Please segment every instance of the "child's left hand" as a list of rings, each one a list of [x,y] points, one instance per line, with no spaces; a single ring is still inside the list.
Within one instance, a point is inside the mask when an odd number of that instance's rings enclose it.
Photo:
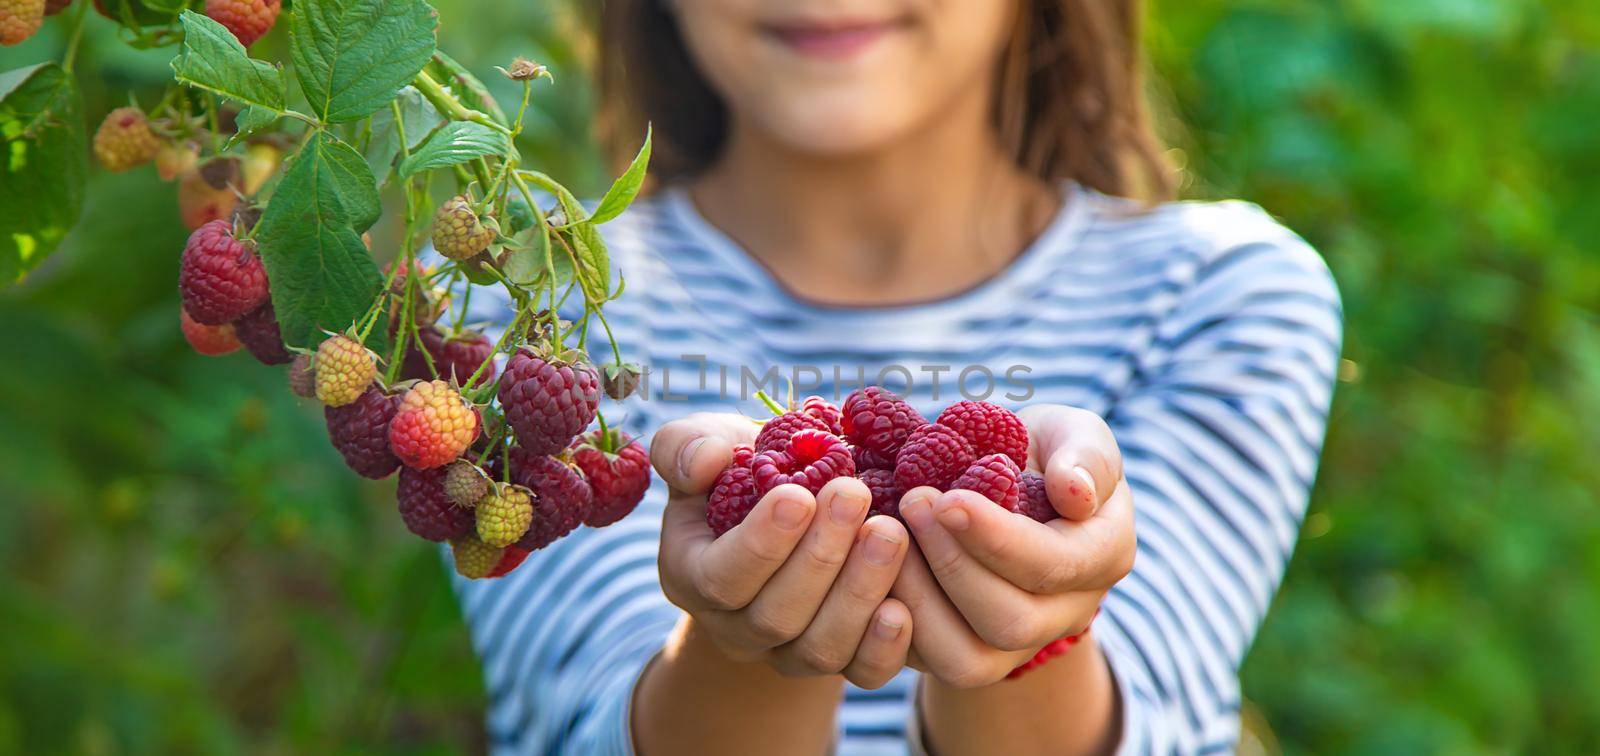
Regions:
[[[1021,412],[1030,434],[1029,468],[1043,472],[1051,502],[1062,517],[1044,524],[1010,512],[975,493],[961,490],[942,492],[925,487],[906,492],[899,510],[918,543],[907,557],[891,594],[909,606],[916,629],[912,641],[917,666],[945,684],[964,689],[997,682],[1052,640],[1086,630],[1106,592],[1132,569],[1135,553],[1133,505],[1116,442],[1104,421],[1092,412],[1058,405],[1038,405]]]

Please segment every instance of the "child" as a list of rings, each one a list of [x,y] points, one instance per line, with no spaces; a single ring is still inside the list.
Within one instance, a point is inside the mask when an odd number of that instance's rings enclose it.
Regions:
[[[1288,561],[1316,468],[1342,333],[1337,291],[1321,259],[1298,238],[1247,203],[1162,203],[1174,185],[1140,98],[1137,0],[869,1],[610,0],[603,9],[603,116],[627,140],[654,124],[656,191],[605,228],[627,287],[607,315],[627,358],[650,367],[649,392],[624,406],[626,430],[649,438],[659,481],[637,513],[607,530],[582,530],[540,552],[506,579],[457,584],[489,685],[491,742],[503,753],[984,753],[1207,752],[1231,750],[1239,730],[1238,668]],[[835,401],[862,384],[887,383],[929,416],[961,398],[985,398],[1022,411],[1059,520],[1042,525],[962,491],[911,490],[900,502],[900,518],[867,515],[870,493],[855,479],[836,480],[817,493],[774,488],[739,527],[714,540],[703,519],[707,490],[756,425],[732,412],[756,410],[748,392],[772,369]],[[1007,680],[1043,646],[1068,635],[1079,639],[1052,660]],[[478,297],[476,313],[503,321],[510,308]]]

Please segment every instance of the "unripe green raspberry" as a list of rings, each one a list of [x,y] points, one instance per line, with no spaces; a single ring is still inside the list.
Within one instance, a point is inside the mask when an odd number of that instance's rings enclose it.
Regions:
[[[487,544],[475,536],[470,534],[450,541],[456,571],[464,577],[471,579],[480,579],[488,576],[501,559],[504,549]]]
[[[0,45],[16,45],[31,37],[41,27],[45,13],[45,0],[0,0]]]
[[[126,106],[111,111],[97,129],[93,142],[93,152],[103,167],[112,172],[121,172],[150,161],[161,146],[160,140],[151,130],[145,114],[136,107]]]
[[[377,372],[374,356],[361,343],[347,336],[338,335],[325,340],[318,348],[315,363],[315,396],[326,405],[336,407],[348,405],[361,396],[376,378]]]
[[[316,394],[315,375],[315,370],[311,356],[303,353],[296,355],[288,370],[288,378],[291,389],[294,394],[303,398],[315,398]]]
[[[458,195],[445,202],[439,209],[434,217],[433,240],[436,249],[445,257],[455,260],[466,260],[484,251],[494,241],[495,231],[483,223],[472,209],[466,195]]]
[[[479,537],[484,543],[502,548],[514,543],[526,533],[532,523],[533,513],[531,494],[526,488],[501,483],[495,486],[491,493],[479,501],[476,507],[476,529]]]
[[[450,463],[447,469],[443,484],[445,491],[457,505],[471,509],[490,492],[491,481],[484,471],[476,465],[463,459]]]

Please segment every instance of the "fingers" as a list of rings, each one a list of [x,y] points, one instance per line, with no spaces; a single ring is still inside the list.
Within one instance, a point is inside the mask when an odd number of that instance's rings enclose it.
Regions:
[[[1030,436],[1030,467],[1043,471],[1050,500],[1060,514],[1069,520],[1083,520],[1092,516],[1109,498],[1123,474],[1121,452],[1108,425],[1096,414],[1082,409],[1057,405],[1035,405],[1024,409],[1020,414],[1028,428]]]
[[[977,635],[946,595],[917,549],[910,549],[890,594],[909,609],[916,628],[907,657],[908,663],[954,687],[971,688],[996,682],[1031,656],[1033,651],[1008,652],[995,649]]]
[[[838,478],[825,485],[817,496],[817,512],[810,522],[809,529],[787,559],[744,610],[756,642],[769,647],[793,640],[811,625],[851,552],[871,501],[870,491],[855,478]],[[858,612],[864,619],[881,599],[881,594]],[[845,655],[830,672],[838,672],[850,660]],[[884,581],[884,594],[890,581]]]
[[[665,424],[653,435],[650,445],[651,464],[670,489],[677,492],[702,493],[709,491],[716,477],[730,462],[733,445],[752,441],[758,429],[757,425],[745,417],[722,413],[696,413]]]
[[[780,649],[779,656],[803,667],[810,673],[832,674],[842,672],[859,655],[858,646],[866,642],[869,626],[892,586],[909,544],[909,538],[900,522],[886,516],[878,516],[851,532],[854,541],[842,570],[829,587],[825,586],[826,596],[815,613],[806,617],[809,624],[794,640]],[[877,660],[869,659],[864,666],[871,667]]]
[[[787,483],[767,493],[741,524],[714,540],[702,522],[698,524],[703,532],[684,540],[683,548],[667,549],[675,540],[664,532],[662,544],[663,576],[664,584],[671,577],[685,582],[692,607],[735,611],[748,605],[768,581],[786,562],[806,533],[815,513],[816,501],[807,490]],[[668,517],[674,521],[663,526],[689,530],[680,511]]]
[[[847,680],[864,689],[876,689],[888,683],[906,664],[912,637],[912,617],[908,608],[896,599],[889,598],[884,600],[873,614],[854,657],[843,672]]]
[[[939,495],[932,501],[935,519],[967,555],[999,577],[1029,593],[1045,595],[1074,591],[1106,589],[1125,576],[1131,565],[1133,523],[1125,484],[1102,511],[1103,516],[1083,521],[1055,520],[1042,524],[1006,510],[975,493],[958,490]],[[937,548],[940,541],[923,548]]]

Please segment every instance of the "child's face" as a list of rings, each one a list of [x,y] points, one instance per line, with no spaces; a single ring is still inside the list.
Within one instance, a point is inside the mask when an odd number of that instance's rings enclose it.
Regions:
[[[1002,52],[1012,27],[1016,3],[1002,0],[666,0],[673,9],[692,55],[741,128],[752,129],[785,148],[816,156],[854,155],[873,151],[910,136],[961,105],[986,107]]]

